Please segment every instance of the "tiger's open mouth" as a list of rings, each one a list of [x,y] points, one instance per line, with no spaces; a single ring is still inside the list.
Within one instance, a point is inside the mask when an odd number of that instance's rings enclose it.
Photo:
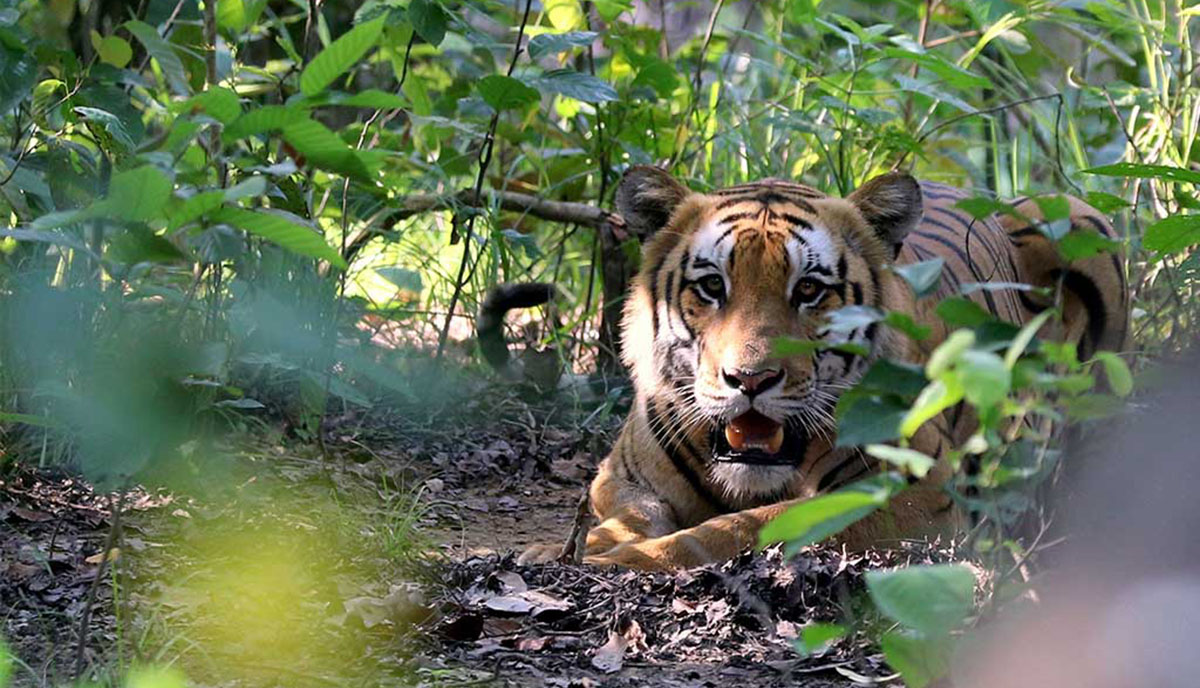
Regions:
[[[723,424],[714,427],[710,443],[714,459],[719,462],[764,465],[785,465],[798,464],[803,457],[807,439],[791,425],[779,423],[752,409]]]

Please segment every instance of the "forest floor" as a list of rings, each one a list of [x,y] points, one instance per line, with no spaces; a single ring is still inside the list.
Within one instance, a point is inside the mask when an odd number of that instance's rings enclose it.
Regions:
[[[792,648],[806,623],[851,619],[861,599],[864,570],[916,561],[943,560],[946,553],[928,549],[854,555],[816,546],[789,562],[776,551],[690,571],[648,574],[565,565],[518,567],[514,554],[531,543],[564,540],[572,528],[579,498],[618,425],[620,413],[566,403],[528,404],[506,390],[492,389],[453,406],[456,410],[348,414],[331,422],[325,453],[266,421],[228,439],[217,469],[205,464],[187,491],[130,491],[120,497],[121,515],[114,525],[110,498],[71,476],[22,468],[0,477],[0,631],[18,658],[15,686],[63,686],[80,674],[113,685],[137,665],[172,666],[198,686],[516,686],[827,686],[888,684],[896,680],[876,651],[852,638],[809,657]]]

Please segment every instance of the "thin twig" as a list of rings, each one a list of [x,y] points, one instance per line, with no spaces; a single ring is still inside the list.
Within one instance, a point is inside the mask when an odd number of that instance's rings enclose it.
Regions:
[[[493,154],[496,132],[501,112],[497,110],[492,117],[479,154],[479,168],[474,189],[474,198],[481,198],[483,185]],[[464,278],[470,259],[470,246],[474,236],[473,232],[475,220],[479,213],[472,213],[467,220],[463,240],[463,250],[458,272],[448,309],[448,313],[454,313],[465,284]],[[505,75],[511,77],[522,50],[521,46],[524,36],[532,6],[532,0],[527,0],[512,55]],[[447,315],[439,334],[435,359],[440,360],[443,355],[452,319]]]
[[[80,615],[77,637],[74,678],[77,683],[82,676],[86,657],[86,650],[91,614],[97,595],[100,582],[105,576],[110,558],[120,535],[120,519],[126,494],[126,486],[122,486],[116,497],[110,497],[111,513],[111,523],[100,563],[88,591],[85,603]]]

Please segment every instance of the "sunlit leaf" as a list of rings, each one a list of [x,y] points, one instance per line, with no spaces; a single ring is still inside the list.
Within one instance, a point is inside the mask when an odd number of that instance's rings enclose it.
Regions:
[[[912,61],[940,77],[949,85],[962,89],[991,88],[991,82],[986,78],[964,69],[947,60],[939,55],[931,52],[919,53],[910,52],[898,47],[884,48],[883,53],[889,57]]]
[[[1189,215],[1173,215],[1158,221],[1146,228],[1143,240],[1143,245],[1146,249],[1166,254],[1178,253],[1200,242],[1200,213]]]
[[[1081,172],[1091,174],[1116,177],[1130,178],[1159,179],[1183,183],[1200,184],[1200,171],[1172,166],[1123,162],[1081,170]]]
[[[810,623],[801,630],[801,637],[795,644],[797,651],[805,656],[822,652],[833,643],[846,635],[848,630],[844,625],[827,623]]]
[[[217,0],[217,23],[219,28],[226,31],[239,32],[244,28],[247,22],[246,10],[243,0]]]
[[[893,494],[904,488],[904,483],[885,473],[859,482],[830,494],[805,500],[791,507],[769,523],[759,533],[759,546],[763,547],[779,542],[785,543],[784,552],[789,557],[802,548],[836,534],[885,505]]]
[[[356,26],[345,33],[320,52],[305,68],[300,77],[300,90],[306,96],[312,96],[319,93],[361,59],[376,44],[387,18],[382,16],[370,21]]]
[[[93,29],[90,34],[90,41],[100,60],[117,68],[123,68],[129,63],[132,57],[132,48],[126,40],[118,36],[111,36],[103,37]]]
[[[935,464],[935,459],[923,453],[910,448],[879,444],[870,444],[863,447],[867,453],[894,466],[903,472],[919,478],[924,478]]]

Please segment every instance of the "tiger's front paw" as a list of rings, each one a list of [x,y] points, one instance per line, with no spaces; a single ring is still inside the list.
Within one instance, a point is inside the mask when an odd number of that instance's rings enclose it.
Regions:
[[[585,564],[599,566],[617,566],[645,571],[662,571],[697,565],[704,562],[694,561],[687,557],[681,558],[673,547],[668,546],[670,542],[667,537],[620,545],[602,553],[586,556],[583,560]]]
[[[522,565],[543,564],[552,562],[557,560],[563,549],[562,544],[534,544],[525,549],[517,559],[517,564]]]

